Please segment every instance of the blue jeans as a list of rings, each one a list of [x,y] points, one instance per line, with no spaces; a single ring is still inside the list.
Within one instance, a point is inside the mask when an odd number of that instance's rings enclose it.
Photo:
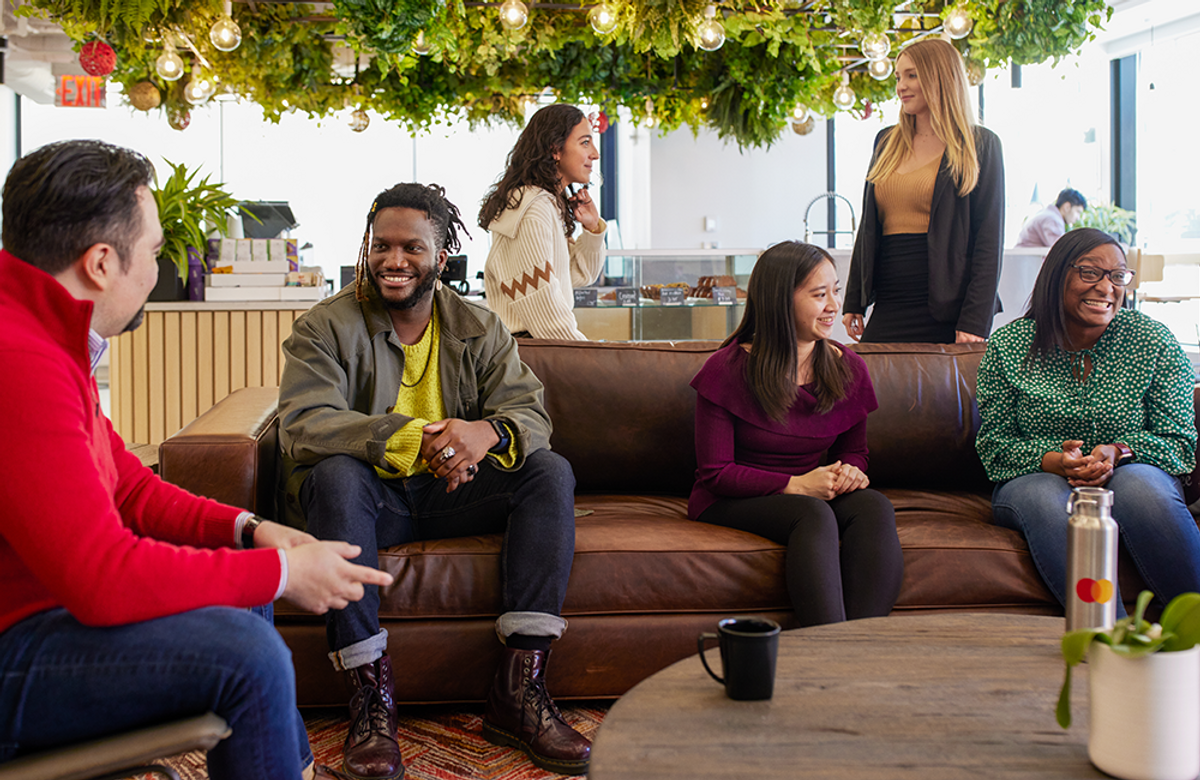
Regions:
[[[378,549],[420,540],[504,533],[501,563],[502,615],[497,627],[504,635],[559,636],[566,624],[560,616],[574,553],[574,475],[566,459],[545,449],[529,453],[522,467],[514,472],[502,471],[485,458],[475,478],[447,494],[445,481],[426,473],[407,478],[380,479],[371,465],[344,454],[320,460],[304,481],[300,494],[309,532],[320,539],[346,541],[359,546],[363,552],[353,562],[378,568]],[[386,633],[380,630],[378,615],[380,600],[377,586],[367,585],[361,600],[327,614],[327,637],[336,669],[346,669],[374,661],[386,650]]]
[[[1180,593],[1200,590],[1200,531],[1185,503],[1179,480],[1154,466],[1134,463],[1116,469],[1105,487],[1113,492],[1112,516],[1118,524],[1120,545],[1128,552],[1147,587],[1164,603]],[[1062,605],[1066,600],[1066,552],[1068,524],[1067,503],[1072,490],[1065,478],[1044,471],[1015,478],[997,485],[993,494],[994,523],[1022,532],[1027,542],[1035,565],[1045,583]],[[1118,618],[1125,615],[1123,597],[1117,599]]]
[[[0,634],[0,762],[25,753],[160,724],[213,711],[227,721],[233,733],[207,753],[208,771],[213,780],[275,778],[297,780],[313,759],[296,702],[291,654],[271,624],[258,615],[242,609],[210,607],[143,622],[111,627],[86,627],[60,607],[33,615]]]

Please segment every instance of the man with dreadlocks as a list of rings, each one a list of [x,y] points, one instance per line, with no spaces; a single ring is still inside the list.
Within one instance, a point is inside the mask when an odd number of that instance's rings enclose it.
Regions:
[[[488,696],[483,731],[489,742],[522,748],[539,767],[566,774],[586,773],[591,744],[564,721],[543,686],[550,643],[567,625],[560,615],[574,551],[573,474],[568,462],[547,448],[551,425],[542,403],[542,384],[519,359],[516,343],[496,315],[441,287],[438,278],[450,252],[458,250],[462,220],[441,187],[402,183],[378,195],[368,215],[353,286],[318,304],[297,320],[283,348],[287,359],[280,390],[280,439],[286,472],[286,513],[293,524],[305,523],[316,538],[343,540],[362,547],[357,563],[377,567],[377,549],[418,540],[504,532],[502,606],[496,629],[507,645]],[[344,749],[344,771],[357,778],[399,778],[405,773],[397,743],[392,664],[387,652],[387,632],[378,625],[379,590],[369,585],[362,601],[328,614],[327,635],[334,667],[346,673],[356,691],[350,702],[351,725]]]

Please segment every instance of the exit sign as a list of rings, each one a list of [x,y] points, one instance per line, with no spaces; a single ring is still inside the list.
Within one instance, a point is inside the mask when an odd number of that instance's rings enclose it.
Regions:
[[[58,83],[55,94],[55,105],[62,107],[89,107],[106,108],[106,81],[103,77],[87,75],[61,75],[58,79]]]

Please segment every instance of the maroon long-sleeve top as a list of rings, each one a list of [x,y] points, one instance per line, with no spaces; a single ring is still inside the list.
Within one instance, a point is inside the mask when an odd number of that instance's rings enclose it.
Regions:
[[[719,499],[756,497],[781,493],[792,476],[802,475],[819,466],[822,454],[828,451],[828,462],[842,461],[867,472],[868,452],[866,437],[866,416],[878,407],[868,370],[861,356],[838,344],[852,377],[848,395],[823,414],[815,413],[816,399],[811,384],[800,386],[784,425],[771,420],[760,406],[746,379],[747,352],[738,344],[730,344],[714,353],[690,383],[697,392],[695,443],[698,465],[696,479],[689,501],[689,517],[694,520]]]

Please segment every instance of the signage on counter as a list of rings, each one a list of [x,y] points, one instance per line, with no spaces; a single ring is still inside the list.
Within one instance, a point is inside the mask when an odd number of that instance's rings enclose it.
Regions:
[[[637,288],[619,288],[615,290],[617,306],[635,306],[639,305],[639,292]]]
[[[712,290],[714,303],[718,305],[734,305],[737,301],[737,287],[714,287]]]
[[[687,293],[689,292],[688,288],[680,287],[663,287],[661,290],[661,297],[660,301],[663,306],[683,306],[686,302]]]
[[[590,308],[597,307],[598,297],[598,292],[596,288],[573,289],[574,297],[574,306],[577,308]]]
[[[106,108],[106,81],[105,77],[86,75],[59,75],[55,92],[55,105],[59,107],[83,107]]]

